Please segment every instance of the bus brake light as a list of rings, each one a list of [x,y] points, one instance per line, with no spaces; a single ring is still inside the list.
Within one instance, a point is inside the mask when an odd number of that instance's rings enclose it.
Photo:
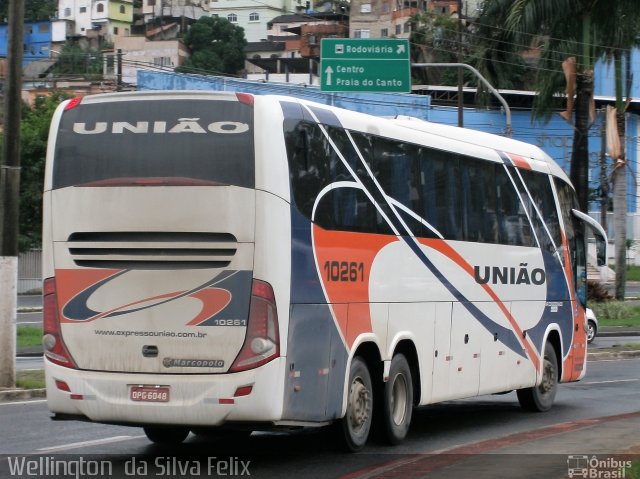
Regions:
[[[231,372],[237,372],[255,368],[268,362],[279,356],[279,338],[277,312],[273,290],[270,284],[253,279],[249,318],[244,343],[238,355],[229,370]]]
[[[47,278],[43,284],[43,343],[45,356],[52,362],[59,365],[70,368],[77,368],[70,356],[62,340],[57,306],[55,278]]]
[[[237,92],[236,95],[237,99],[242,103],[251,106],[253,106],[254,102],[254,96],[251,94],[239,92]]]
[[[79,106],[82,101],[82,97],[73,97],[67,104],[64,109],[65,109],[65,111],[72,109],[78,106]]]

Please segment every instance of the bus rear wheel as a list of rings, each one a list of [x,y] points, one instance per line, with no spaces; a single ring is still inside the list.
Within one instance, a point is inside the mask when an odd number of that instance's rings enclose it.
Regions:
[[[517,390],[517,397],[522,408],[529,411],[540,412],[545,412],[552,408],[557,390],[558,382],[558,367],[557,356],[554,348],[548,341],[545,345],[542,369],[542,381],[538,386]]]
[[[370,374],[367,366],[363,359],[359,357],[354,357],[350,366],[349,384],[347,394],[347,408],[345,416],[338,423],[338,430],[340,434],[342,445],[347,451],[356,452],[362,449],[365,445],[369,436],[372,421],[373,403],[373,389]]]
[[[187,437],[190,429],[182,427],[160,426],[145,426],[143,429],[145,434],[150,441],[156,444],[167,445],[176,445],[182,443]]]
[[[389,380],[384,384],[383,401],[383,409],[381,419],[384,438],[389,444],[396,445],[403,441],[408,432],[412,416],[413,408],[413,386],[411,372],[407,359],[403,354],[398,354],[393,357],[390,367]]]

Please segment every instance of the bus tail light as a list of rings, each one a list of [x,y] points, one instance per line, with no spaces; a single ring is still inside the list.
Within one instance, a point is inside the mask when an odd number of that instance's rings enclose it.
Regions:
[[[82,97],[73,97],[65,107],[65,111],[72,109],[78,106],[79,106],[82,101]]]
[[[57,306],[55,278],[47,278],[43,284],[43,343],[45,356],[52,362],[65,367],[77,368],[66,348],[62,340]]]
[[[270,284],[253,279],[252,291],[248,323],[244,343],[238,355],[229,370],[231,372],[238,372],[258,367],[270,361],[279,356],[279,338],[277,312],[274,293]]]
[[[244,104],[251,106],[253,106],[254,102],[254,98],[253,94],[244,93],[240,92],[236,92],[236,96],[239,101]]]

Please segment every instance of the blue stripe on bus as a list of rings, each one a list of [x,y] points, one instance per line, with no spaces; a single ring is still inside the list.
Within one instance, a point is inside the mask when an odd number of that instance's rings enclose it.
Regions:
[[[562,266],[554,255],[549,252],[542,250],[543,260],[545,266],[547,291],[546,296],[548,302],[555,303],[551,305],[545,305],[544,313],[536,325],[529,329],[528,333],[533,343],[536,347],[541,346],[548,327],[551,323],[557,323],[560,327],[560,332],[563,339],[562,344],[562,353],[563,357],[569,354],[572,345],[573,325],[572,303],[564,271]]]
[[[117,310],[105,316],[108,318],[140,311],[168,303],[177,299],[183,298],[208,287],[226,280],[240,272],[235,270],[226,270],[209,281],[190,290],[171,297],[159,302],[133,309]],[[250,293],[250,285],[246,297],[248,297]],[[247,318],[247,315],[243,316]]]
[[[503,162],[506,166],[515,166],[513,162],[509,156],[505,153],[501,151],[497,150],[496,150]]]
[[[464,308],[486,329],[493,334],[498,333],[499,341],[521,356],[527,358],[522,345],[512,330],[498,324],[492,320],[485,314],[474,304],[467,299],[437,268],[428,258],[415,239],[408,237],[401,237],[420,260],[449,291]]]
[[[127,272],[129,270],[123,270],[92,285],[79,293],[70,300],[67,303],[63,308],[62,313],[66,319],[74,321],[85,321],[102,313],[90,309],[87,305],[90,296],[98,289],[105,284]]]

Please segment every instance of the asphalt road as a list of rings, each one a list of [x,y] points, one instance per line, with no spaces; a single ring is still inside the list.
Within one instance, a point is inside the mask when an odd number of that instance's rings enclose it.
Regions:
[[[17,312],[17,325],[27,325],[42,326],[42,314],[41,310],[36,312]]]
[[[150,477],[160,473],[166,477],[180,477],[180,472],[170,467],[187,464],[179,460],[199,461],[199,470],[186,471],[185,477],[207,476],[207,464],[214,460],[215,465],[230,468],[236,466],[238,475],[246,465],[251,475],[260,477],[311,478],[339,477],[350,474],[362,474],[362,470],[414,454],[423,455],[534,430],[547,426],[617,414],[640,411],[640,359],[589,362],[587,374],[583,382],[561,385],[552,411],[542,414],[526,413],[519,408],[515,393],[456,401],[425,407],[416,411],[408,438],[402,445],[395,447],[384,446],[373,442],[360,454],[347,454],[335,452],[333,439],[328,430],[302,430],[292,434],[276,433],[256,433],[243,440],[205,440],[191,435],[183,445],[169,449],[163,449],[149,443],[139,428],[76,422],[52,422],[44,401],[0,404],[0,471],[7,470],[7,459],[19,455],[50,456],[54,454],[70,454],[56,457],[85,458],[104,461],[114,464],[113,477],[129,477],[124,467],[133,467],[132,460],[137,456],[148,469],[135,471],[139,477]],[[473,478],[498,477],[500,462],[509,459],[497,454],[491,461],[489,475],[476,474]],[[537,451],[530,447],[526,454],[535,455]],[[591,442],[599,440],[597,436],[590,438]],[[589,428],[579,434],[589,434]]]

